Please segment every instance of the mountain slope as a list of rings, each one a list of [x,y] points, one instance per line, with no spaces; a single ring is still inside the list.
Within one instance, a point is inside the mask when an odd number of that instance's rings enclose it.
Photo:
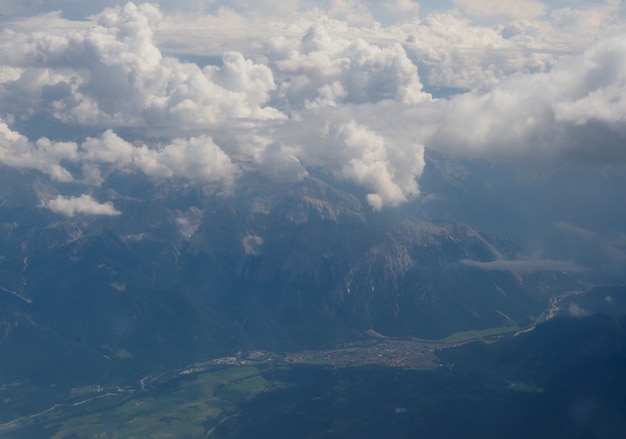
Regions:
[[[468,265],[463,261],[486,262],[514,259],[522,252],[515,244],[482,233],[467,224],[456,222],[434,223],[407,211],[371,212],[351,193],[316,178],[306,177],[302,181],[278,186],[264,177],[250,173],[234,197],[192,185],[153,182],[135,175],[116,175],[100,195],[113,200],[122,215],[64,217],[47,210],[20,205],[17,197],[0,207],[0,240],[5,251],[0,260],[0,285],[8,299],[22,301],[19,315],[5,311],[6,324],[30,328],[42,340],[49,335],[60,342],[97,354],[105,370],[137,370],[156,364],[180,364],[190,359],[222,354],[244,347],[281,349],[323,346],[361,337],[369,330],[393,337],[441,338],[457,331],[526,324],[530,315],[538,316],[547,305],[549,297],[581,285],[566,273],[522,273],[487,270]],[[53,188],[33,176],[34,186],[20,188],[24,192],[51,192]],[[15,362],[28,361],[30,353],[24,352]],[[11,369],[9,363],[0,364],[0,372]]]

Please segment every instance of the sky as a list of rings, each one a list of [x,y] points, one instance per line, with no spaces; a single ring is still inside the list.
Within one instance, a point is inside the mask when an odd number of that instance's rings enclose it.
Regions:
[[[60,185],[58,193],[41,195],[40,205],[61,214],[120,215],[110,200],[92,198],[91,189],[101,187],[116,172],[141,173],[157,181],[173,179],[212,186],[225,195],[235,193],[242,175],[253,170],[281,182],[298,181],[313,171],[360,188],[373,211],[398,206],[419,197],[425,147],[455,156],[534,165],[547,168],[571,164],[598,169],[625,166],[626,157],[626,7],[619,1],[460,0],[415,2],[411,0],[295,0],[277,1],[166,0],[151,3],[80,0],[0,0],[0,165],[38,171]],[[62,191],[72,185],[72,194]]]

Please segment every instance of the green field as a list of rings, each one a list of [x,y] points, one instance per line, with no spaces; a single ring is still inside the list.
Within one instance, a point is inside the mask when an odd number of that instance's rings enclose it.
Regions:
[[[72,438],[166,438],[199,438],[210,437],[211,428],[236,414],[238,404],[271,387],[276,389],[276,384],[271,384],[260,375],[260,368],[250,367],[228,367],[223,369],[180,378],[176,378],[166,383],[163,388],[157,387],[155,391],[137,394],[119,406],[105,410],[68,419],[59,423],[54,429],[53,439]]]

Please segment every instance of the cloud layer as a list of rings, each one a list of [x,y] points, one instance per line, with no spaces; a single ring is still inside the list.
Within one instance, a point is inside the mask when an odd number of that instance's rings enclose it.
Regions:
[[[171,178],[218,186],[226,193],[233,191],[240,175],[254,168],[279,182],[298,180],[313,171],[361,188],[373,210],[401,204],[419,195],[419,178],[424,168],[423,147],[436,148],[456,155],[547,164],[571,163],[620,164],[626,162],[626,30],[617,1],[578,8],[556,8],[534,0],[521,9],[512,3],[456,0],[455,7],[420,16],[420,5],[410,0],[375,2],[340,0],[329,2],[290,1],[268,16],[270,3],[197,1],[150,4],[85,2],[70,15],[67,1],[56,0],[39,13],[27,5],[0,3],[5,15],[0,41],[0,163],[9,167],[36,169],[56,181],[91,187],[103,184],[113,172],[139,172],[158,180]],[[71,214],[68,204],[87,205],[94,200],[61,198],[49,207]],[[464,92],[436,99],[429,93],[444,87]]]

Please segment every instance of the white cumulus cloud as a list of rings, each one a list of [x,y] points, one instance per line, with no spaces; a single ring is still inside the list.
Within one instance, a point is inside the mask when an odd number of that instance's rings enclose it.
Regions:
[[[136,145],[130,143],[120,138],[113,130],[108,130],[98,137],[86,139],[80,146],[81,160],[95,167],[109,167],[113,169],[128,172],[140,171],[146,175],[157,179],[174,178],[205,182],[218,182],[227,187],[231,185],[237,177],[239,170],[226,153],[219,148],[210,137],[206,136],[174,139],[161,147],[150,148],[144,144]]]
[[[12,43],[0,46],[1,59],[13,59],[13,63],[22,69],[20,76],[14,70],[0,86],[1,110],[12,112],[27,104],[31,112],[47,112],[63,123],[107,128],[120,126],[161,127],[171,130],[215,126],[229,119],[247,118],[264,120],[283,117],[277,110],[264,106],[275,86],[272,73],[268,66],[255,64],[236,51],[223,54],[223,65],[202,68],[195,64],[181,62],[175,58],[163,56],[153,40],[153,30],[162,18],[162,12],[152,5],[127,3],[124,7],[117,7],[106,10],[97,16],[97,21],[89,28],[77,27],[73,32],[61,33],[24,32],[12,35]]]
[[[68,0],[0,4],[5,14],[0,39],[0,164],[39,170],[53,180],[85,185],[102,185],[113,172],[140,172],[156,180],[178,178],[234,190],[239,175],[252,169],[280,181],[296,181],[312,173],[355,185],[374,209],[400,205],[419,195],[418,182],[424,168],[424,145],[460,155],[500,160],[613,164],[626,162],[625,27],[617,1],[562,8],[532,0],[524,3],[456,0],[456,7],[423,13],[424,6],[410,0],[337,0],[321,3],[310,0],[289,0],[278,9],[269,1],[164,0],[151,4],[85,1],[71,14]],[[449,86],[459,93],[436,100],[426,91]]]
[[[333,37],[325,25],[317,24],[310,27],[300,39],[282,37],[270,40],[268,47],[272,61],[275,65],[276,75],[281,81],[279,92],[287,97],[290,107],[337,105],[344,103],[370,103],[385,100],[393,100],[411,104],[426,100],[430,97],[423,92],[417,68],[410,60],[400,44],[392,44],[380,47],[361,39],[351,40]]]
[[[60,195],[53,199],[46,201],[42,201],[42,206],[51,210],[69,217],[72,217],[79,214],[90,215],[116,216],[121,214],[121,212],[117,210],[111,202],[100,203],[87,194],[84,194],[78,197],[65,197]]]
[[[579,56],[568,58],[559,63],[549,72],[530,75],[512,76],[485,92],[473,92],[457,96],[441,104],[442,122],[429,141],[431,145],[462,154],[504,159],[517,159],[540,162],[570,162],[608,164],[626,163],[626,42],[626,38],[621,36],[599,42]]]
[[[35,143],[30,142],[26,137],[17,132],[10,129],[6,123],[0,121],[0,164],[16,168],[36,169],[48,175],[53,179],[59,181],[68,182],[73,180],[71,173],[58,163],[62,160],[76,160],[78,157],[77,145],[72,142],[53,142],[46,138],[41,138]]]

